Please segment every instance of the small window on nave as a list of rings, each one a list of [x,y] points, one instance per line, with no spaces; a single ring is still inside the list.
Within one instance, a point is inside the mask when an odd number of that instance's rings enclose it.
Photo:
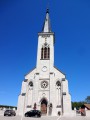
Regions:
[[[41,59],[43,59],[43,53],[44,49],[42,47],[41,49]]]
[[[31,87],[33,87],[33,82],[31,80],[29,83],[30,88]]]
[[[61,84],[60,81],[57,81],[56,84],[58,87],[62,85]]]

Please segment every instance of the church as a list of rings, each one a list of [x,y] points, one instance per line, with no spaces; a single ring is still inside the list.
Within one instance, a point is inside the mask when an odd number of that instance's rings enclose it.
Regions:
[[[47,9],[45,18],[43,26],[42,31],[38,33],[38,43],[37,56],[36,67],[27,74],[26,75],[24,81],[22,81],[21,93],[20,94],[18,97],[17,115],[24,115],[25,113],[26,112],[31,110],[34,109],[40,110],[44,116],[55,116],[67,114],[71,112],[71,97],[69,93],[68,84],[65,74],[64,74],[54,66],[54,50],[55,36],[54,31],[53,33],[51,29],[50,22],[49,9]]]

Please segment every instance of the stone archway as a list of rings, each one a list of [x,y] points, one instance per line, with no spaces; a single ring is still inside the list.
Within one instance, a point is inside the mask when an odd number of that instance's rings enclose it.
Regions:
[[[44,97],[41,101],[41,112],[43,115],[47,114],[47,101]]]

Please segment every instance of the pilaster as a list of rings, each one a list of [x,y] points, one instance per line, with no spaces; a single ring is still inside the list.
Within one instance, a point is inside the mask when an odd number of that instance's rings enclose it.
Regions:
[[[37,105],[38,101],[38,91],[39,85],[38,87],[39,81],[39,73],[36,73],[35,75],[34,84],[33,97],[33,106],[35,102]]]
[[[50,103],[48,104],[52,104],[52,114],[50,115],[55,115],[56,113],[56,107],[55,94],[55,85],[54,74],[55,76],[54,72],[50,72],[50,102],[49,100]]]

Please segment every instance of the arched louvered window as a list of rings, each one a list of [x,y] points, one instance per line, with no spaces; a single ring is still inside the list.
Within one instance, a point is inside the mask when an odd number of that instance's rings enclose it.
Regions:
[[[31,87],[33,87],[33,82],[31,80],[29,83],[30,88]]]
[[[49,46],[43,46],[41,49],[41,59],[50,59],[50,50]]]
[[[44,59],[47,59],[47,47],[45,47],[44,50]]]
[[[48,46],[48,60],[50,57],[50,48]]]
[[[43,59],[43,47],[41,50],[41,59]]]
[[[60,81],[57,81],[56,84],[58,87],[62,85],[61,84]]]

